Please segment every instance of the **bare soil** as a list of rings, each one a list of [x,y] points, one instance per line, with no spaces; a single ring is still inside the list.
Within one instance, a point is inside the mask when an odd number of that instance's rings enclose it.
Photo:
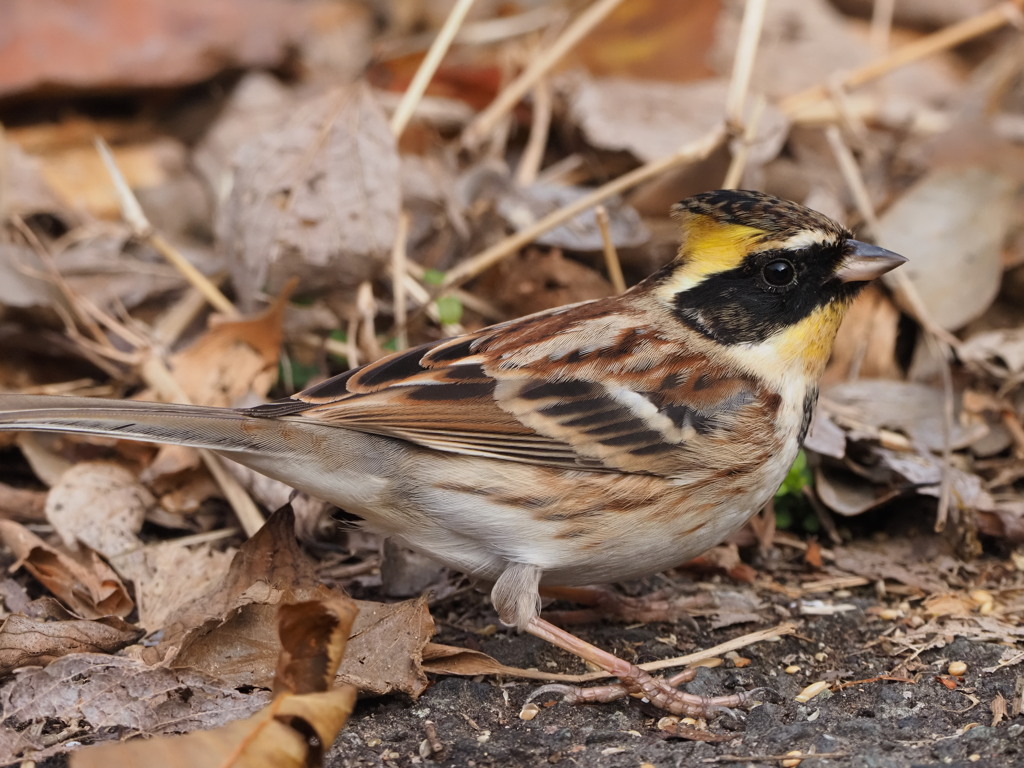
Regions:
[[[749,666],[702,669],[685,690],[711,696],[760,686],[771,690],[764,702],[736,718],[720,717],[707,724],[710,731],[730,739],[716,744],[669,737],[656,726],[661,715],[636,699],[601,705],[550,705],[529,722],[519,719],[521,706],[537,683],[519,680],[438,678],[417,702],[391,697],[361,701],[355,714],[328,755],[329,766],[476,766],[555,765],[624,768],[732,764],[746,766],[778,766],[784,754],[796,749],[806,755],[804,766],[867,768],[918,766],[1024,766],[1024,718],[1009,715],[993,728],[992,702],[1001,695],[1008,703],[1021,695],[1024,666],[1010,665],[993,670],[1008,649],[1002,645],[955,637],[935,638],[938,647],[916,654],[886,639],[894,623],[869,612],[881,605],[872,588],[859,588],[842,601],[857,609],[828,616],[799,616],[795,603],[785,596],[756,593],[772,614],[798,622],[798,634],[750,647],[739,653],[753,662]],[[700,619],[696,632],[686,625],[596,626],[576,628],[584,638],[641,663],[710,646],[760,627],[749,624],[711,632]],[[532,637],[501,631],[489,639],[442,625],[439,641],[477,647],[509,665],[584,672],[578,661]],[[793,699],[807,684],[821,679],[835,684],[866,680],[800,704]],[[951,660],[967,663],[967,673],[950,689],[947,668]],[[477,600],[486,611],[484,595],[465,595],[461,601]],[[757,589],[724,580],[730,590]],[[877,679],[894,673],[913,682]],[[442,751],[429,750],[432,730]],[[494,617],[482,614],[480,627]]]

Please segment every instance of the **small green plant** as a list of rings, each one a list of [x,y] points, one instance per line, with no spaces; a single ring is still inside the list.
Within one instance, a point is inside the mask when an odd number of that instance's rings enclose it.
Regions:
[[[819,531],[820,523],[803,490],[812,484],[813,477],[804,451],[800,451],[774,498],[774,505],[776,520],[776,528],[784,530],[793,530],[811,533]]]
[[[451,296],[441,296],[435,301],[439,316],[439,320],[442,325],[454,325],[460,322],[463,314],[463,306],[461,302],[457,297]]]
[[[463,314],[463,306],[460,300],[453,296],[445,295],[436,299],[435,304],[439,316],[439,320],[442,325],[454,325],[460,322]],[[433,286],[443,285],[445,278],[445,273],[435,269],[426,269],[423,274],[422,279],[425,284]]]

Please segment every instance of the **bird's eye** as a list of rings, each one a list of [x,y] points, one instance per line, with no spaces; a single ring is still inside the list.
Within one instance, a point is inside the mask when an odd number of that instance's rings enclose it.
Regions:
[[[785,287],[790,285],[795,281],[796,275],[796,271],[793,265],[789,260],[779,259],[767,263],[762,270],[762,275],[764,279],[770,286],[777,287]]]

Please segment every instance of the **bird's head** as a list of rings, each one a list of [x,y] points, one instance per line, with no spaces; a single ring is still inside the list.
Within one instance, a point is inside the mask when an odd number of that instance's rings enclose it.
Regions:
[[[723,345],[772,346],[783,359],[799,358],[820,372],[827,360],[836,331],[849,304],[865,284],[905,262],[905,258],[887,250],[855,240],[849,231],[818,211],[756,191],[722,190],[696,195],[680,202],[673,210],[681,225],[681,244],[677,258],[655,278],[657,296],[670,303],[676,318],[693,330]]]

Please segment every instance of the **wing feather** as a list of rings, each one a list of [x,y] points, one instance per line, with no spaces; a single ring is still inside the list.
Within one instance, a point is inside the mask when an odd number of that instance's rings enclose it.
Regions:
[[[742,439],[744,434],[768,435],[777,405],[761,383],[751,376],[713,367],[702,351],[682,343],[678,327],[660,332],[649,326],[650,317],[609,299],[546,312],[401,352],[331,379],[284,400],[248,410],[249,416],[311,419],[364,432],[389,436],[441,451],[564,468],[680,476],[714,471],[706,459],[714,445]]]

